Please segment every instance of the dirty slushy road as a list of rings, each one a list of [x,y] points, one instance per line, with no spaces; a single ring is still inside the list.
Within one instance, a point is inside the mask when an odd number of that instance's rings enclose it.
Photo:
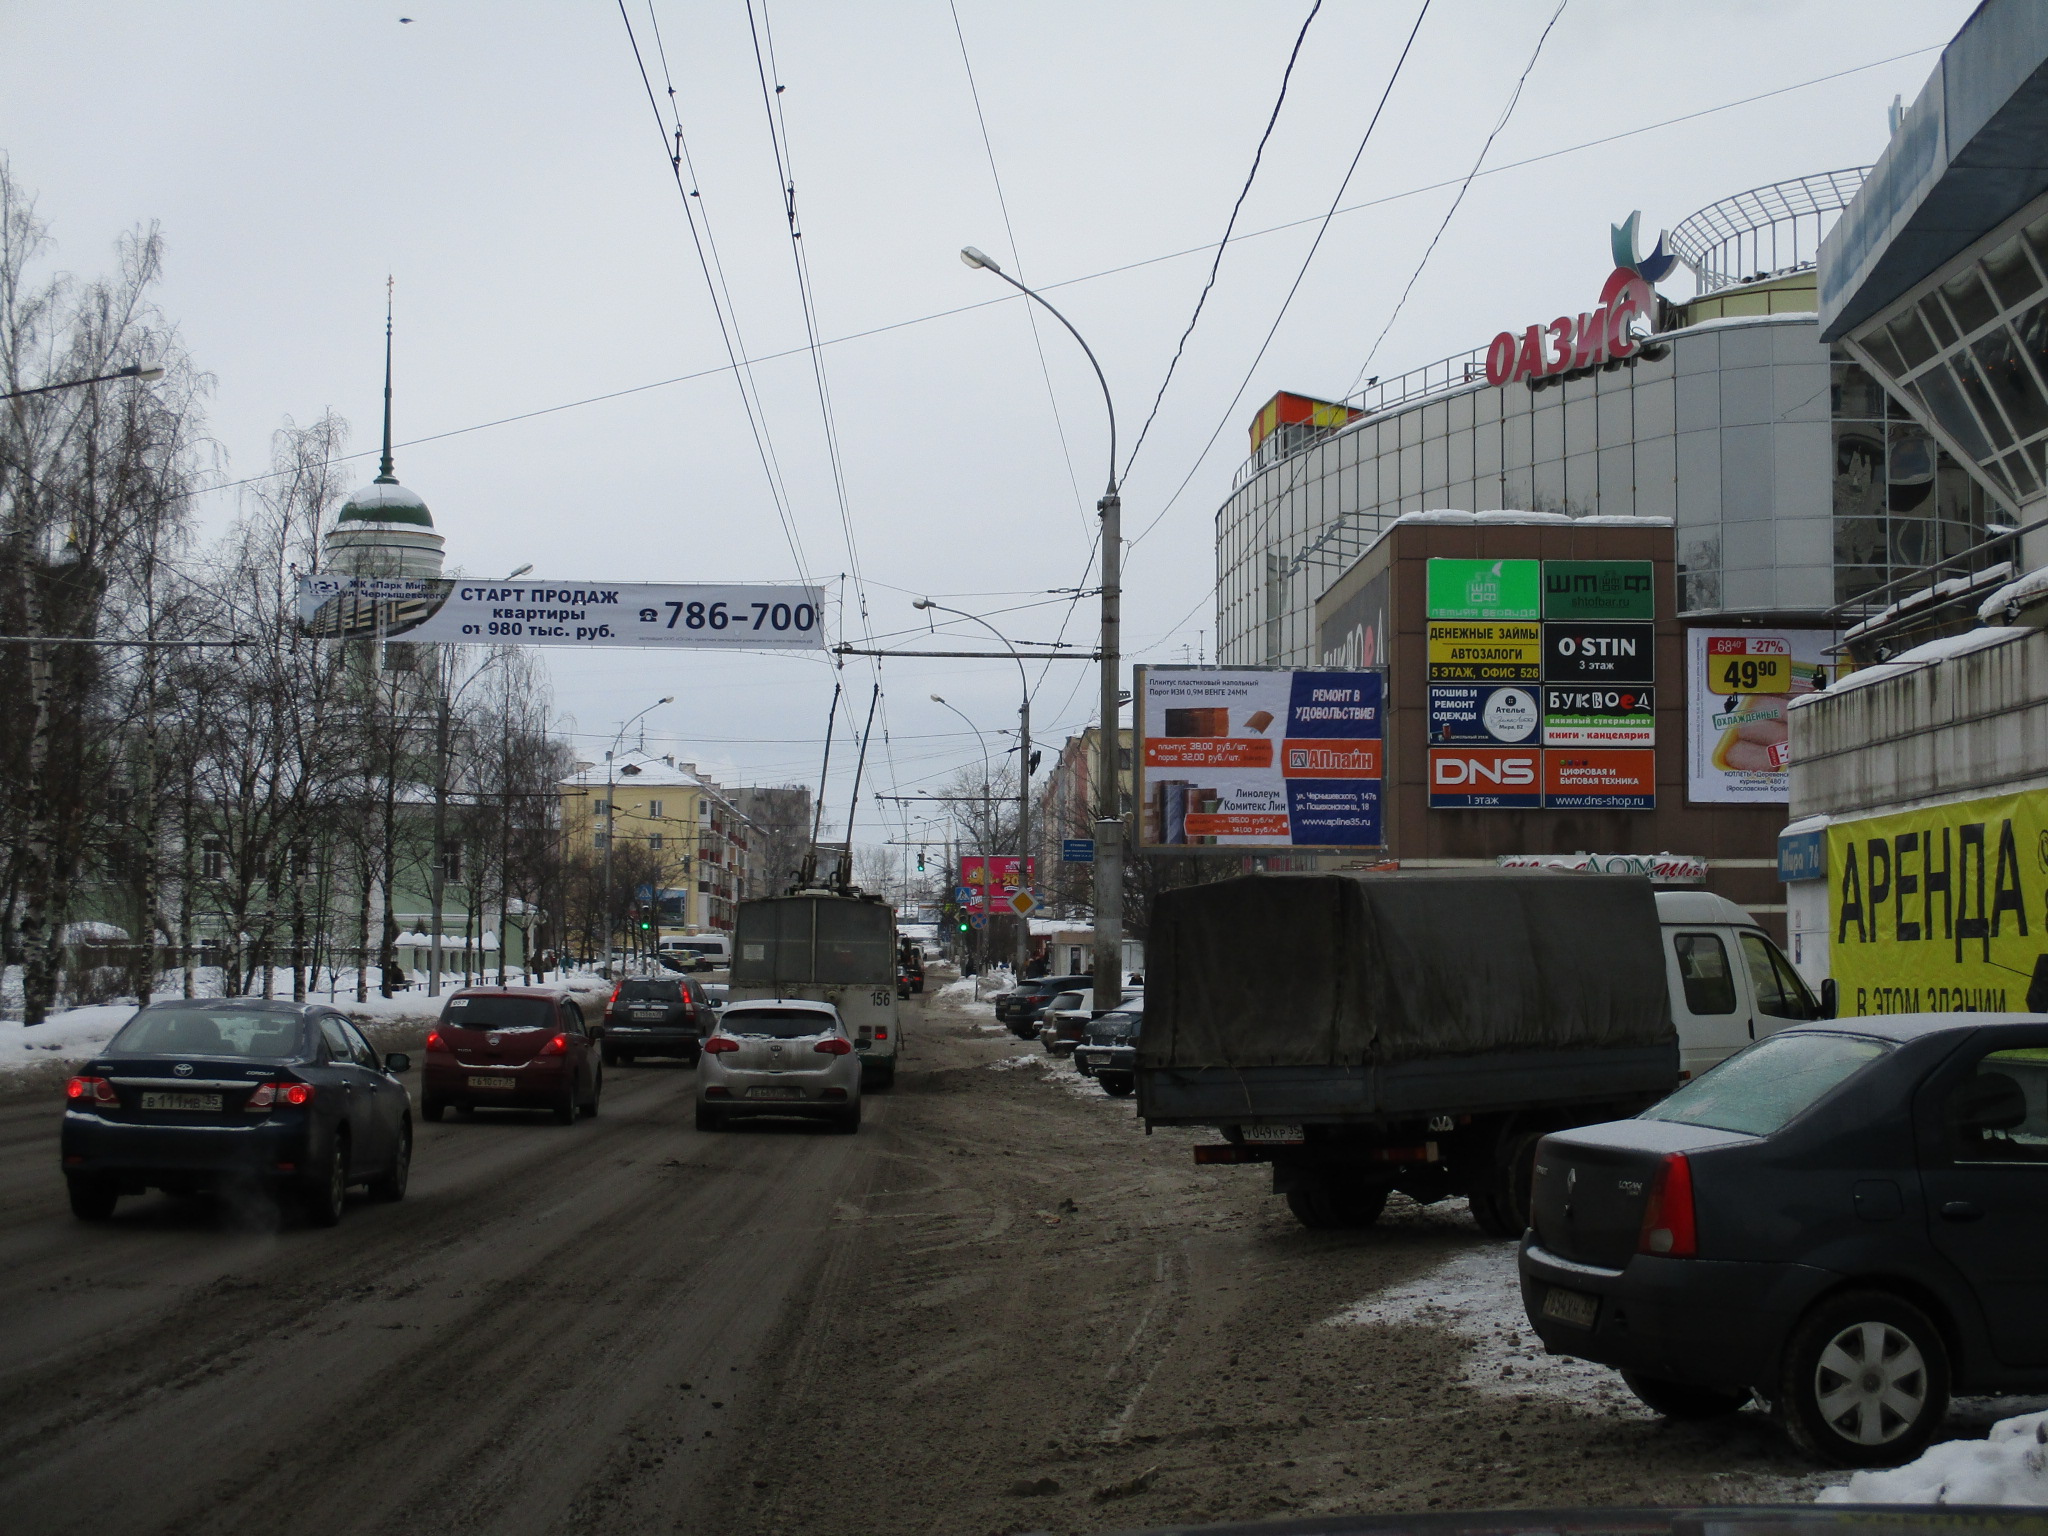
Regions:
[[[794,1124],[703,1134],[691,1128],[691,1071],[664,1064],[609,1072],[602,1116],[566,1129],[535,1115],[421,1126],[410,1196],[396,1207],[354,1200],[340,1229],[261,1231],[202,1202],[132,1198],[104,1228],[70,1220],[56,1163],[57,1106],[44,1097],[0,1105],[0,1506],[18,1533],[270,1532],[286,1511],[294,1532],[980,1532],[1105,1530],[1325,1511],[1808,1498],[1822,1480],[1788,1454],[1755,1411],[1709,1427],[1662,1424],[1591,1368],[1563,1369],[1532,1354],[1505,1297],[1513,1246],[1484,1240],[1457,1209],[1394,1203],[1377,1231],[1326,1235],[1296,1228],[1258,1169],[1195,1169],[1187,1133],[1143,1134],[1127,1101],[1018,1057],[1035,1052],[943,999],[910,1004],[909,1054],[894,1092],[873,1095],[857,1138]]]

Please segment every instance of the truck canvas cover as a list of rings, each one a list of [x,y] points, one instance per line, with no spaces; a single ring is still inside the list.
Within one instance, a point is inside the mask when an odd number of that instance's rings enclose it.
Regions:
[[[1658,919],[1650,884],[1637,876],[1402,872],[1355,877],[1335,874],[1250,876],[1163,894],[1150,932],[1147,1021],[1139,1049],[1140,1069],[1391,1068],[1443,1058],[1619,1051],[1675,1064],[1676,1034],[1671,1020]]]

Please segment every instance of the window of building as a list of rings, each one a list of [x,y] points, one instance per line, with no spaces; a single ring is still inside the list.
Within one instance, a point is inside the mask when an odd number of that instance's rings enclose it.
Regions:
[[[219,880],[225,878],[227,871],[227,858],[224,844],[220,838],[205,838],[201,846],[200,870],[201,878],[208,880]]]
[[[601,849],[605,847],[607,842],[606,834],[602,831],[599,831],[594,834],[594,846]]]
[[[594,802],[594,814],[601,816],[609,815],[611,811],[611,801],[604,799],[599,799]]]
[[[649,836],[648,843],[650,850],[657,851],[661,850],[663,846],[663,834],[656,833]]]
[[[450,883],[460,883],[463,878],[463,861],[461,845],[457,844],[444,847],[442,854],[442,867],[443,879]]]
[[[664,818],[664,802],[659,799],[651,799],[648,803],[648,815],[653,818],[658,819]]]

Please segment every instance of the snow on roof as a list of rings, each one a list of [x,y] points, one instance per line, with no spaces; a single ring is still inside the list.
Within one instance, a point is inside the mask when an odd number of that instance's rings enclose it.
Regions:
[[[2048,565],[2028,572],[2000,587],[1979,606],[1978,615],[1981,622],[1992,624],[2004,622],[2014,611],[2048,595]]]
[[[1825,690],[1793,697],[1787,707],[1796,709],[1844,692],[1889,680],[1916,670],[2016,640],[2033,631],[2026,628],[1993,627],[1976,629],[1932,640],[1903,652],[1886,662],[1849,673]]]
[[[678,764],[666,758],[635,749],[619,753],[609,766],[610,782],[617,788],[648,786],[673,787],[701,787],[719,794],[724,793],[717,785],[698,772],[693,763]],[[580,764],[577,772],[560,783],[564,788],[603,788],[608,782],[606,765],[601,762]]]
[[[2011,562],[2002,562],[1974,575],[1947,578],[1927,588],[1920,589],[1894,602],[1876,615],[1861,621],[1845,632],[1844,639],[1851,639],[1878,629],[1905,612],[1949,598],[1976,587],[2004,580],[2010,576]]]
[[[1555,512],[1507,509],[1474,512],[1455,509],[1429,509],[1401,514],[1383,527],[1367,546],[1367,553],[1397,527],[1405,525],[1454,525],[1477,526],[1525,525],[1572,525],[1618,527],[1671,527],[1673,520],[1669,518],[1613,514],[1576,516]]]
[[[127,930],[109,923],[97,921],[78,921],[66,925],[61,932],[60,943],[76,945],[124,943],[131,938]]]

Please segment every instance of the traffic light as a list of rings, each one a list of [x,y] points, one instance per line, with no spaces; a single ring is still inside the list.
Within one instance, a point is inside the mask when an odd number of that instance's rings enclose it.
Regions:
[[[643,918],[639,924],[640,930],[644,932],[651,930],[652,924],[650,920]]]
[[[969,930],[969,923],[963,918],[958,923],[958,931],[964,933]]]
[[[921,848],[917,860],[917,869],[920,874],[926,872],[926,855]]]

